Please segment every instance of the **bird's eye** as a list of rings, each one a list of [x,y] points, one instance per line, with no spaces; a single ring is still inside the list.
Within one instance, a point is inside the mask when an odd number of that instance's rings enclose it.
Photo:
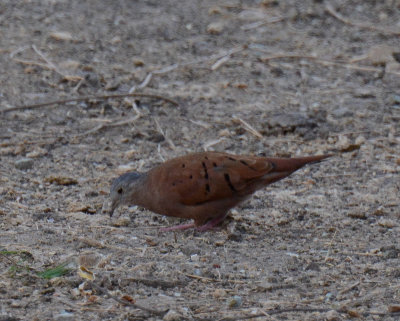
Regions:
[[[122,194],[123,190],[122,188],[119,188],[117,191],[118,194]]]

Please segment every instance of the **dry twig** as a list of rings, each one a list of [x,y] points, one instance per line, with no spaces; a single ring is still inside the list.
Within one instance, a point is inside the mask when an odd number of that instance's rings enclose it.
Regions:
[[[333,61],[325,59],[320,58],[315,56],[295,54],[278,53],[265,57],[261,57],[261,61],[266,62],[271,60],[280,59],[304,59],[312,61],[325,66],[336,66],[349,69],[361,71],[370,72],[382,73],[384,69],[374,67],[364,66],[355,65],[355,64],[337,61]],[[270,54],[270,53],[265,50],[259,48],[255,46],[249,45],[249,49]],[[400,72],[393,71],[389,70],[385,70],[385,73],[392,74],[400,77]]]
[[[153,315],[157,315],[160,316],[164,315],[167,311],[162,311],[148,308],[127,300],[121,299],[111,294],[107,289],[100,286],[99,286],[93,282],[90,282],[90,285],[94,288],[99,292],[103,294],[105,294],[117,302],[126,306],[131,306],[131,307],[145,311]]]
[[[165,139],[169,145],[170,145],[171,149],[176,150],[176,147],[172,141],[163,130],[160,125],[157,119],[157,118],[154,117],[154,120],[156,124],[157,130]]]
[[[119,121],[114,123],[104,123],[97,126],[83,133],[79,134],[78,134],[74,137],[79,137],[88,135],[103,129],[106,128],[117,127],[121,126],[126,125],[135,121],[141,117],[141,115],[139,114],[129,119]]]
[[[2,113],[6,113],[14,111],[19,111],[31,109],[35,109],[47,106],[54,105],[64,104],[72,102],[79,102],[93,100],[102,100],[119,98],[128,97],[141,97],[157,99],[165,101],[178,107],[179,103],[169,98],[160,95],[139,93],[124,93],[126,94],[103,95],[95,96],[97,95],[90,96],[80,97],[62,100],[50,101],[50,102],[34,104],[30,105],[19,106],[8,108],[0,111],[0,115]]]
[[[245,30],[245,31],[255,29],[264,25],[269,24],[276,23],[284,20],[286,18],[284,17],[277,17],[267,20],[263,20],[252,23],[247,24],[240,27],[240,29]]]
[[[147,86],[150,81],[153,77],[155,75],[165,74],[178,68],[185,67],[190,65],[194,65],[210,61],[217,60],[210,69],[215,70],[221,65],[228,60],[234,54],[242,51],[246,49],[248,45],[241,45],[243,46],[238,46],[219,54],[215,54],[207,57],[194,60],[182,63],[177,63],[149,72],[143,81],[138,87],[138,88],[142,89]],[[129,93],[133,93],[136,89],[136,86],[133,86],[129,91]]]
[[[354,283],[344,289],[340,291],[339,292],[340,295],[342,295],[350,291],[356,287],[360,284],[360,281],[358,281]]]
[[[74,75],[69,75],[64,73],[51,61],[34,45],[30,45],[32,46],[25,46],[14,51],[10,54],[10,58],[19,63],[27,65],[34,65],[47,69],[51,70],[57,73],[62,76],[65,80],[72,81],[82,81],[83,79],[82,77]],[[35,62],[37,61],[26,60],[15,58],[14,59],[15,55],[27,49],[31,47],[34,51],[45,63]]]
[[[226,138],[225,137],[221,137],[221,138],[214,140],[209,141],[203,144],[203,148],[205,152],[206,151],[211,147],[216,145],[226,140]]]
[[[201,280],[207,282],[217,282],[228,283],[241,284],[245,284],[246,282],[238,280],[220,280],[207,277],[204,277],[191,274],[187,274],[179,271],[178,272],[190,278]]]
[[[298,308],[294,308],[276,309],[267,311],[263,310],[262,313],[242,316],[225,317],[218,320],[221,321],[231,321],[244,320],[256,318],[265,317],[265,312],[269,315],[275,315],[285,313],[301,312],[306,313],[318,312],[322,313],[327,312],[332,310],[334,311],[352,316],[348,310],[344,309],[321,308],[303,307]],[[382,312],[364,312],[359,314],[364,317],[372,315],[381,316],[400,316],[400,312],[386,312],[388,313]]]
[[[131,277],[133,278],[124,279],[127,281],[136,282],[144,284],[144,285],[157,288],[157,287],[166,288],[173,288],[178,286],[180,287],[184,286],[188,283],[180,280],[168,281],[160,279],[151,279],[137,278]]]
[[[400,31],[397,31],[372,25],[373,24],[368,24],[360,22],[355,22],[341,15],[328,3],[326,6],[326,11],[335,18],[340,21],[346,24],[357,27],[376,31],[381,32],[387,34],[396,35],[400,35]]]
[[[238,121],[243,125],[245,130],[249,132],[256,137],[262,139],[263,137],[261,133],[259,132],[253,127],[248,123],[242,119],[236,116],[233,116],[233,119]]]

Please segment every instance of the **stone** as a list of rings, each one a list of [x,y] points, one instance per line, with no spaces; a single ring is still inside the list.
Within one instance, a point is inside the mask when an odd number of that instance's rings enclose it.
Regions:
[[[17,160],[15,163],[15,167],[20,170],[27,170],[32,168],[34,163],[34,160],[30,158],[24,158]]]

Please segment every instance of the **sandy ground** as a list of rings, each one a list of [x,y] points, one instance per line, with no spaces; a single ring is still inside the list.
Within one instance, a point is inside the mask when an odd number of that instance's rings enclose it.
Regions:
[[[400,207],[399,202],[400,178],[400,2],[395,0],[373,1],[219,1],[79,1],[1,1],[0,6],[0,320],[236,320],[258,316],[255,320],[339,320],[357,317],[367,320],[398,320],[400,308]],[[179,223],[139,208],[121,208],[112,220],[102,211],[113,178],[129,170],[144,171],[167,159],[205,149],[241,154],[292,156],[334,152],[335,156],[322,163],[310,166],[263,190],[233,212],[220,230],[202,233],[192,230],[173,233],[159,233],[159,228]],[[87,96],[121,94],[130,91],[151,96],[85,100],[26,109],[6,110],[18,106]],[[40,273],[61,265],[67,269],[65,274],[48,280]]]

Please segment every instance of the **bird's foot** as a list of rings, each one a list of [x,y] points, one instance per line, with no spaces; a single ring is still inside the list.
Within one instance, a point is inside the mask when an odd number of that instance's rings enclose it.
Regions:
[[[200,226],[196,228],[198,231],[202,232],[207,231],[213,229],[215,229],[218,224],[219,224],[226,218],[227,214],[225,214],[210,220],[203,225]],[[196,227],[196,223],[189,223],[187,224],[183,224],[169,227],[161,228],[160,227],[160,232],[166,232],[180,230],[184,230]]]
[[[198,231],[202,232],[213,229],[226,218],[227,214],[224,214],[209,221],[203,225],[197,228]]]
[[[166,232],[180,230],[184,230],[195,227],[195,225],[194,223],[191,223],[187,224],[183,224],[169,227],[163,228],[160,229],[160,232]]]

